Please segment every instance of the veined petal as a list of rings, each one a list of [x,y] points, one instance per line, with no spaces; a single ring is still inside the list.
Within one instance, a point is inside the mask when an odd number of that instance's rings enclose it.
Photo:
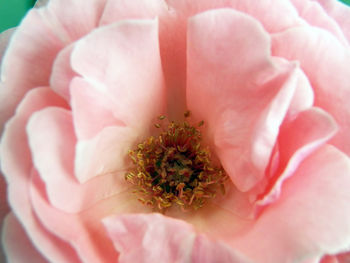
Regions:
[[[76,135],[79,140],[86,140],[91,139],[105,128],[114,126],[125,127],[124,123],[116,117],[118,113],[114,112],[115,103],[110,99],[109,94],[98,90],[92,85],[84,79],[77,77],[71,82],[71,104]]]
[[[50,79],[50,86],[54,91],[67,100],[67,102],[70,102],[70,83],[77,74],[72,70],[70,60],[72,49],[73,51],[74,44],[67,46],[58,53],[53,65],[51,74]]]
[[[102,175],[97,177],[92,180],[82,184],[74,177],[74,164],[76,139],[74,133],[71,113],[63,109],[51,107],[43,110],[34,114],[29,121],[27,128],[28,138],[34,164],[45,184],[48,196],[50,201],[53,206],[67,212],[76,213],[82,211],[103,199],[125,190],[128,187],[125,181],[123,172],[116,172]],[[102,154],[98,154],[99,158],[103,158]]]
[[[333,137],[337,133],[338,128],[333,118],[329,114],[318,108],[311,108],[299,114],[293,121],[285,123],[282,125],[278,140],[279,167],[277,171],[270,175],[267,189],[263,199],[257,202],[258,205],[265,205],[276,200],[280,194],[283,182],[289,177],[292,176],[299,166],[307,157]]]
[[[326,145],[303,161],[293,176],[284,182],[280,198],[264,210],[251,229],[234,240],[231,245],[254,260],[262,263],[293,262],[318,258],[326,254],[335,254],[348,248],[350,244],[350,205],[349,201],[350,195],[349,189],[350,185],[350,161],[348,157],[332,146]],[[256,242],[256,240],[263,240],[263,242]]]
[[[54,234],[74,248],[78,255],[80,260],[87,263],[96,262],[116,262],[118,258],[118,253],[114,248],[112,243],[106,234],[106,232],[101,222],[103,218],[108,216],[128,213],[143,212],[145,208],[141,203],[136,200],[130,191],[114,195],[101,201],[93,206],[79,213],[67,213],[53,207],[50,203],[46,195],[46,189],[38,174],[34,172],[29,186],[30,196],[35,214],[43,225],[49,232]]]
[[[243,1],[237,0],[219,0],[215,1],[209,0],[194,0],[190,1],[186,0],[167,0],[169,7],[180,14],[186,14],[186,16],[192,16],[201,12],[213,9],[226,8],[230,8],[247,14],[253,17],[260,22],[268,32],[278,32],[294,26],[302,25],[303,23],[298,17],[298,15],[294,7],[289,0],[274,1],[268,0],[262,0],[258,2],[253,0],[247,0]],[[284,15],[280,16],[282,12]]]
[[[299,79],[295,65],[287,63],[275,63],[270,55],[270,41],[269,36],[259,23],[247,15],[228,9],[222,9],[202,13],[190,19],[188,31],[187,102],[195,118],[204,120],[207,124],[209,136],[213,136],[217,153],[223,166],[239,190],[246,191],[250,189],[263,177],[281,124],[291,103]]]
[[[82,39],[75,45],[71,58],[72,68],[78,73],[95,88],[100,90],[108,95],[113,104],[114,114],[115,118],[121,120],[126,126],[136,128],[145,133],[149,127],[152,119],[164,110],[165,102],[165,94],[158,42],[158,24],[156,20],[125,21],[102,27]]]
[[[104,8],[104,0],[79,0],[75,1],[63,0],[52,0],[44,7],[31,9],[23,20],[18,28],[13,35],[11,42],[4,58],[4,65],[1,70],[1,82],[0,97],[2,102],[0,105],[0,120],[1,126],[14,112],[15,108],[23,97],[25,93],[31,89],[41,86],[48,86],[52,65],[59,51],[67,45],[91,31],[98,23]]]
[[[196,263],[203,262],[219,262],[223,263],[236,262],[246,263],[250,261],[240,255],[231,248],[219,242],[212,241],[203,235],[198,235],[190,224],[183,221],[167,217],[160,214],[152,213],[154,214],[134,214],[106,217],[103,222],[115,247],[120,252],[119,263],[134,262],[147,263],[156,262],[192,262]]]
[[[66,262],[70,260],[77,262],[75,251],[64,242],[53,235],[46,230],[37,219],[32,209],[31,201],[29,197],[29,184],[32,167],[32,161],[27,139],[25,128],[28,120],[33,113],[46,107],[50,106],[67,107],[65,101],[52,92],[49,88],[37,88],[29,92],[18,107],[16,114],[7,124],[1,142],[1,167],[8,184],[8,200],[14,213],[23,226],[36,248],[52,262]]]
[[[64,45],[51,30],[43,23],[42,18],[37,10],[32,9],[26,16],[11,38],[10,44],[6,52],[2,62],[0,82],[0,99],[2,103],[0,105],[0,121],[1,127],[13,114],[16,107],[27,91],[40,86],[47,86],[50,73],[51,66],[57,53]]]
[[[282,33],[273,35],[272,40],[272,51],[273,55],[283,57],[289,60],[299,60],[300,66],[307,75],[314,90],[315,98],[315,106],[322,108],[333,116],[339,126],[339,131],[330,143],[346,153],[350,155],[350,133],[348,132],[350,128],[350,111],[348,105],[348,99],[350,96],[349,79],[350,73],[350,50],[346,48],[332,35],[326,31],[310,27],[301,27],[288,30]]]

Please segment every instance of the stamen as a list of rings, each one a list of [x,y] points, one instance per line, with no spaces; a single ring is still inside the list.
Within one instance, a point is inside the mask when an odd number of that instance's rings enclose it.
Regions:
[[[137,195],[140,202],[163,212],[167,209],[175,205],[180,206],[182,211],[187,211],[191,209],[197,210],[203,206],[207,200],[215,197],[217,192],[225,193],[225,188],[224,183],[227,177],[223,168],[214,166],[211,160],[209,149],[203,147],[201,143],[202,137],[199,127],[205,124],[202,120],[197,126],[197,128],[191,125],[186,121],[180,124],[168,121],[167,125],[156,123],[154,126],[160,130],[160,134],[155,137],[151,136],[143,142],[138,144],[136,149],[129,151],[129,155],[134,167],[125,174],[125,179],[137,188],[134,192]],[[167,118],[163,115],[157,118],[162,122]],[[188,119],[190,112],[186,111],[183,116]]]

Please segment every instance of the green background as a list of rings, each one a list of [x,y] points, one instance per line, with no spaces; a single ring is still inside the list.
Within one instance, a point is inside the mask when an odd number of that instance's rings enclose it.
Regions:
[[[27,10],[33,6],[35,2],[35,0],[0,0],[0,32],[4,31],[6,29],[16,26],[20,21],[25,14]],[[350,5],[350,0],[340,0],[343,2],[349,5]]]
[[[16,26],[20,21],[25,14],[27,10],[33,6],[36,1],[34,0],[0,0],[0,32],[1,32],[6,29]]]

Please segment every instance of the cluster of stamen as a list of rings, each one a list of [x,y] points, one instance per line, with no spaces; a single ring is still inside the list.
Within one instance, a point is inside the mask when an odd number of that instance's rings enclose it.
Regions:
[[[204,122],[200,122],[195,128],[186,121],[179,124],[167,121],[167,125],[164,125],[165,120],[165,116],[159,116],[160,124],[156,122],[155,126],[161,130],[159,136],[151,136],[143,142],[137,145],[137,148],[129,151],[129,155],[134,165],[132,169],[126,173],[125,179],[136,187],[135,192],[138,196],[138,200],[144,204],[148,205],[157,210],[164,211],[176,204],[181,207],[182,210],[197,209],[203,206],[207,199],[215,197],[219,188],[224,195],[225,190],[224,186],[224,182],[227,177],[224,171],[221,167],[216,167],[212,164],[209,150],[201,146],[202,137],[199,128]],[[189,117],[189,112],[185,112],[185,118]]]

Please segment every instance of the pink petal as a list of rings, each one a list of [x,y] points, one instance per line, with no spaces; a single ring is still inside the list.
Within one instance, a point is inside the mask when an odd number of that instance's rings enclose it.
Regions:
[[[74,169],[75,147],[76,139],[74,133],[71,113],[63,109],[51,107],[36,113],[31,117],[27,126],[27,130],[29,141],[34,163],[39,172],[41,177],[45,183],[49,199],[53,206],[67,212],[74,213],[84,210],[101,200],[124,190],[128,187],[125,181],[123,172],[119,173],[116,172],[100,176],[84,184],[79,183],[74,176]],[[43,143],[44,140],[51,143]],[[103,156],[97,155],[103,160]]]
[[[64,212],[53,207],[49,202],[45,194],[45,187],[38,175],[34,172],[30,187],[30,195],[35,212],[41,223],[52,233],[56,235],[61,239],[70,244],[77,252],[82,262],[90,263],[91,262],[117,262],[118,255],[109,239],[101,222],[102,218],[115,214],[119,214],[144,211],[145,207],[135,199],[131,191],[115,195],[109,198],[102,200],[97,204],[79,213],[72,214]]]
[[[300,16],[307,21],[310,25],[318,27],[327,30],[332,33],[336,37],[337,37],[339,41],[343,43],[345,46],[349,44],[341,28],[325,11],[320,4],[315,1],[292,0],[292,1],[298,10]]]
[[[75,78],[71,84],[71,104],[76,134],[79,140],[84,140],[91,139],[104,129],[110,126],[125,126],[125,124],[114,116],[114,104],[107,94],[98,90],[88,82],[81,78]]]
[[[158,31],[157,20],[147,20],[143,21],[125,21],[100,28],[79,41],[75,46],[71,56],[72,66],[75,71],[83,76],[83,78],[97,89],[109,96],[110,100],[113,104],[115,118],[124,122],[126,126],[133,127],[142,130],[143,135],[151,125],[151,120],[161,113],[164,108],[165,99],[164,94],[163,79],[158,42]]]
[[[188,262],[191,255],[191,249],[195,236],[192,227],[188,224],[179,220],[163,218],[160,214],[136,214],[134,215],[124,215],[116,217],[115,216],[104,219],[103,222],[107,230],[109,235],[112,240],[117,251],[121,252],[119,259],[120,263],[127,262]]]
[[[249,0],[242,1],[238,0],[219,0],[215,1],[209,0],[194,0],[190,1],[186,0],[167,0],[168,5],[179,13],[184,13],[188,16],[191,16],[207,10],[222,8],[232,8],[243,13],[245,13],[255,18],[262,23],[265,29],[269,32],[278,32],[294,26],[301,25],[302,21],[298,18],[298,14],[292,4],[287,0],[276,1],[272,5],[270,0],[263,0],[259,1]],[[284,15],[280,16],[282,12]]]
[[[104,219],[103,222],[114,245],[116,250],[120,251],[119,263],[128,262],[138,262],[142,263],[151,262],[219,262],[225,263],[232,262],[240,262],[244,263],[248,261],[226,246],[224,244],[209,240],[203,235],[197,235],[191,225],[183,221],[167,217],[160,214],[152,213],[154,214],[132,214],[117,216],[112,216]]]
[[[11,213],[7,215],[7,216],[4,222],[2,236],[3,243],[3,247],[5,251],[8,262],[27,262],[29,258],[31,262],[41,263],[48,262],[35,248],[23,228],[14,215]]]
[[[331,142],[335,146],[350,155],[350,133],[348,132],[350,128],[350,113],[348,105],[348,99],[350,96],[349,82],[350,70],[350,50],[342,45],[339,41],[326,31],[307,27],[298,27],[273,36],[272,47],[272,51],[274,55],[283,57],[290,60],[298,60],[302,68],[308,77],[314,89],[315,95],[315,105],[323,109],[332,115],[340,126],[340,130]]]
[[[287,1],[279,1],[271,5],[269,1],[243,1],[235,0],[227,1],[195,0],[191,1],[183,0],[169,0],[165,1],[161,0],[154,0],[150,1],[144,0],[127,1],[119,0],[109,0],[107,4],[101,20],[101,24],[107,24],[127,18],[151,18],[158,17],[160,22],[159,35],[161,56],[168,96],[168,115],[174,119],[181,118],[183,113],[186,109],[185,95],[186,81],[186,30],[188,17],[207,10],[228,7],[233,8],[257,17],[268,31],[276,32],[297,25],[301,23],[293,6]],[[280,16],[281,12],[285,14],[283,17]]]
[[[44,25],[43,19],[37,9],[32,9],[27,15],[12,36],[11,44],[8,48],[2,62],[0,89],[0,99],[2,103],[0,105],[0,126],[12,116],[17,105],[27,91],[38,86],[46,86],[48,82],[51,66],[58,51],[63,47],[62,43],[52,31],[48,27]]]
[[[29,182],[32,166],[31,155],[29,150],[25,128],[28,120],[32,113],[48,106],[65,106],[65,102],[55,94],[49,88],[37,88],[29,92],[25,97],[17,109],[16,115],[7,123],[1,142],[1,168],[8,183],[8,198],[12,210],[18,219],[23,225],[33,243],[42,254],[47,256],[50,261],[55,262],[67,262],[68,259],[76,262],[75,252],[63,242],[45,230],[39,222],[33,213],[29,197]]]
[[[128,19],[152,19],[163,13],[165,11],[167,11],[167,7],[166,1],[162,0],[136,0],[132,1],[116,0],[107,0],[107,2],[102,16],[100,20],[100,25],[105,25],[113,23],[121,20]]]
[[[82,183],[98,175],[109,173],[115,173],[120,170],[124,170],[129,165],[127,156],[128,152],[141,138],[140,132],[136,129],[125,127],[124,123],[117,119],[114,113],[115,103],[111,101],[106,93],[98,90],[82,78],[75,78],[71,84],[71,92],[73,116],[75,131],[79,140],[76,148],[75,167],[75,173],[78,180]]]
[[[332,146],[324,146],[305,160],[299,167],[293,177],[285,181],[282,193],[278,201],[266,208],[251,229],[247,233],[235,238],[231,245],[257,262],[293,262],[320,257],[326,254],[335,254],[349,247],[350,241],[350,205],[349,201],[350,195],[349,189],[350,185],[350,161],[348,157]]]
[[[276,172],[275,178],[270,179],[268,192],[262,200],[258,201],[257,205],[265,205],[276,200],[280,195],[283,182],[289,177],[293,175],[302,161],[336,134],[337,130],[337,126],[332,117],[321,109],[316,108],[312,108],[299,114],[296,119],[291,122],[286,123],[282,125],[280,134],[278,139],[279,155],[279,168]]]
[[[350,9],[348,6],[341,2],[336,0],[317,0],[323,7],[328,14],[336,20],[339,25],[342,29],[349,42],[350,42],[350,22],[348,18],[350,17]]]
[[[270,53],[269,37],[260,24],[247,15],[226,9],[211,11],[193,17],[189,22],[188,43],[188,84],[187,97],[188,105],[197,119],[203,119],[207,124],[210,136],[214,136],[216,150],[224,167],[239,190],[246,191],[253,187],[263,176],[278,134],[279,126],[285,116],[294,94],[298,80],[298,75],[294,64],[273,63]]]
[[[67,0],[50,0],[48,4],[43,8],[39,9],[40,14],[45,18],[56,34],[64,43],[68,44],[80,38],[88,33],[98,26],[99,20],[104,10],[106,0],[77,0],[73,1]]]
[[[299,113],[312,107],[312,106],[314,102],[314,93],[311,85],[307,77],[304,73],[300,68],[297,68],[296,72],[297,78],[297,86],[290,105],[288,109],[288,112],[285,120],[286,122],[286,119],[294,119]]]
[[[106,174],[115,174],[121,171],[125,171],[130,162],[128,155],[128,151],[133,148],[136,142],[142,140],[137,131],[137,130],[126,127],[115,126],[106,128],[90,140],[81,140],[76,144],[75,167],[75,174],[79,182],[83,183],[92,178]]]
[[[168,110],[167,114],[170,119],[181,119],[186,108],[185,98],[186,76],[186,26],[187,18],[181,17],[176,14],[175,10],[171,9],[164,0],[135,0],[131,1],[117,0],[108,0],[104,13],[101,19],[101,26],[126,19],[152,19],[157,18],[159,21],[159,41],[162,64],[167,92],[167,100]]]
[[[14,34],[6,56],[5,56],[1,74],[1,80],[5,88],[1,87],[0,92],[0,98],[7,98],[1,99],[0,110],[0,123],[4,123],[13,113],[16,106],[27,91],[35,87],[48,85],[52,65],[57,54],[64,46],[86,34],[96,27],[103,11],[104,7],[104,0],[80,0],[76,1],[62,0],[53,0],[45,7],[41,8],[37,8],[30,10]]]
[[[69,88],[71,80],[77,75],[72,69],[70,63],[70,57],[74,46],[73,44],[66,47],[58,53],[53,65],[50,80],[50,87],[61,96],[69,102],[70,100],[70,92]]]

